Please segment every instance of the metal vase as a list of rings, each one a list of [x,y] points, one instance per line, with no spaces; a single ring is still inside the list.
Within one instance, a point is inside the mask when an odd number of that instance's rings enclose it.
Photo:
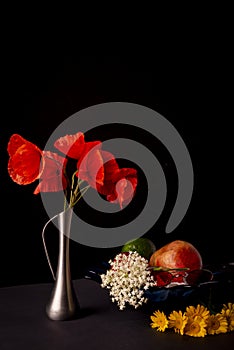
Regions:
[[[73,211],[70,207],[68,209],[60,213],[57,218],[58,219],[59,241],[59,249],[57,270],[56,274],[55,281],[51,294],[50,298],[46,306],[46,312],[48,316],[51,320],[62,321],[72,319],[78,316],[80,307],[74,289],[71,277],[70,266],[70,254],[69,252],[70,234],[71,223]]]

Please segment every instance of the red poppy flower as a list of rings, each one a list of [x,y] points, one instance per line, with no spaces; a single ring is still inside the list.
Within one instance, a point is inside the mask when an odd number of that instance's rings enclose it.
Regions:
[[[104,175],[103,159],[102,155],[102,151],[95,147],[94,147],[88,152],[84,151],[84,157],[83,154],[77,164],[77,170],[78,168],[77,176],[82,180],[87,181],[90,186],[96,189],[97,185],[103,185]]]
[[[137,171],[132,168],[127,168],[117,169],[116,166],[109,164],[109,177],[107,181],[105,181],[103,186],[98,188],[99,193],[106,195],[106,199],[110,202],[115,203],[119,203],[121,210],[124,204],[125,205],[129,204],[133,197],[135,193],[137,184]],[[108,162],[107,165],[108,167]]]
[[[10,138],[7,149],[8,153],[10,157],[8,163],[8,172],[13,181],[21,185],[25,185],[30,184],[36,180],[40,177],[40,167],[42,155],[42,151],[35,145],[17,134],[13,134]]]
[[[38,179],[40,181],[34,192],[36,194],[43,192],[54,192],[61,191],[67,188],[68,184],[67,179],[65,176],[65,171],[69,157],[77,160],[77,169],[76,176],[80,179],[88,182],[89,185],[105,196],[108,201],[115,203],[119,203],[122,209],[123,204],[128,204],[134,195],[137,184],[137,173],[135,169],[129,168],[125,168],[119,169],[118,164],[112,153],[101,150],[102,145],[101,141],[85,142],[83,133],[79,132],[73,135],[67,135],[58,139],[54,144],[56,148],[67,156],[68,158],[60,156],[56,153],[48,151],[43,151],[35,145],[17,134],[13,134],[10,139],[7,148],[9,156],[8,171],[12,179],[17,183],[23,185],[29,184]],[[72,199],[71,206],[75,203],[74,197]],[[76,186],[75,192],[77,196],[78,191]]]
[[[136,169],[130,168],[123,168],[113,173],[112,180],[113,186],[109,188],[110,192],[106,197],[109,202],[115,203],[119,203],[119,204],[122,210],[123,205],[125,205],[129,204],[133,197],[134,196],[138,180],[137,179],[137,173]]]
[[[48,151],[43,151],[43,156],[44,164],[42,172],[40,178],[40,182],[36,188],[34,192],[34,194],[38,194],[40,192],[57,192],[66,189],[67,185],[67,181],[64,172],[67,163],[67,159],[58,155],[58,154]]]
[[[100,145],[99,149],[100,147],[101,149],[101,142],[99,141],[89,142],[85,142],[84,138],[84,134],[82,132],[78,132],[78,133],[71,135],[67,135],[63,137],[60,137],[59,139],[55,141],[54,146],[61,152],[71,158],[78,160],[82,157],[87,153],[88,153],[90,149],[98,145]]]
[[[101,194],[105,196],[113,192],[115,188],[115,184],[113,179],[119,171],[119,167],[117,162],[114,156],[109,152],[105,151],[101,151],[102,159],[103,157],[104,177],[104,181],[101,185],[97,183],[97,191]]]

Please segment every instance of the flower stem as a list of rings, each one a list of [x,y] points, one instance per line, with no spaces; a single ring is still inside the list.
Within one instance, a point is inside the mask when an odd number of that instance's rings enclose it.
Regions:
[[[74,201],[71,205],[72,206],[74,206],[81,198],[87,191],[90,187],[90,185],[88,185],[83,188],[79,190],[79,195]]]
[[[84,187],[85,188],[80,188],[81,184],[85,181],[80,179],[77,176],[78,170],[77,170],[73,173],[72,178],[72,179],[70,191],[69,206],[70,208],[74,207],[81,198],[83,196],[90,186],[89,185]],[[66,207],[66,202],[67,204],[66,197],[65,196],[64,210]],[[76,185],[75,182],[75,176],[76,178]]]

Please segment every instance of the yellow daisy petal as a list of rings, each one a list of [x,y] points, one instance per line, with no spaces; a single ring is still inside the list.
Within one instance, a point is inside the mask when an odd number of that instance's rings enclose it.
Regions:
[[[210,316],[207,323],[207,328],[208,334],[212,334],[226,333],[228,329],[228,323],[226,317],[218,313],[214,315],[210,315]]]
[[[168,320],[164,312],[160,312],[159,310],[157,311],[155,311],[151,317],[150,315],[150,317],[153,322],[150,324],[152,328],[157,328],[158,331],[160,331],[164,332],[165,330],[168,326]]]
[[[221,315],[225,317],[227,319],[228,325],[228,331],[233,331],[234,329],[234,310],[232,306],[234,304],[232,304],[230,308],[228,306],[227,308],[225,304],[224,305],[224,306],[222,310],[221,311]]]
[[[198,318],[201,320],[207,320],[209,317],[210,313],[208,309],[202,305],[198,304],[196,307],[192,306],[190,306],[186,307],[186,316],[190,318],[200,317]]]
[[[223,308],[224,310],[228,309],[231,311],[229,312],[234,312],[234,303],[229,302],[228,304],[223,304]]]
[[[184,333],[184,328],[187,322],[187,316],[184,314],[182,314],[182,311],[173,311],[169,316],[169,322],[168,327],[170,328],[174,328],[175,332],[180,333],[182,336]]]
[[[204,319],[203,320],[200,316],[196,316],[194,317],[188,318],[188,320],[184,330],[184,333],[187,335],[195,337],[204,337],[207,333],[206,327],[206,323]]]

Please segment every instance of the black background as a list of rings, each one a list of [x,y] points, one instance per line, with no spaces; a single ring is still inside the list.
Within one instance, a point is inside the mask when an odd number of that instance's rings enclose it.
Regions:
[[[232,184],[230,178],[232,160],[230,126],[233,110],[229,108],[231,96],[229,87],[232,80],[230,57],[226,47],[201,45],[188,47],[188,43],[183,52],[173,50],[164,59],[158,55],[130,55],[83,55],[79,53],[72,54],[61,49],[54,50],[40,49],[33,50],[20,47],[15,50],[6,50],[2,57],[2,108],[0,146],[0,168],[1,226],[0,261],[0,286],[51,281],[51,277],[43,249],[41,231],[48,218],[40,197],[32,194],[36,184],[21,187],[12,181],[7,172],[7,144],[11,134],[17,133],[42,148],[56,127],[64,120],[79,110],[96,104],[110,102],[129,102],[144,105],[158,112],[172,123],[182,137],[189,151],[194,169],[194,192],[189,209],[179,226],[171,234],[165,234],[166,215],[145,235],[153,240],[158,248],[164,244],[175,239],[184,239],[194,244],[201,253],[204,264],[233,261],[233,250],[231,242],[232,198],[230,202]],[[121,248],[105,249],[90,248],[71,241],[72,274],[74,278],[82,276],[86,267],[111,257]],[[52,250],[54,262],[56,263],[56,229],[51,227],[52,232],[48,242]],[[112,135],[106,134],[104,138]]]

